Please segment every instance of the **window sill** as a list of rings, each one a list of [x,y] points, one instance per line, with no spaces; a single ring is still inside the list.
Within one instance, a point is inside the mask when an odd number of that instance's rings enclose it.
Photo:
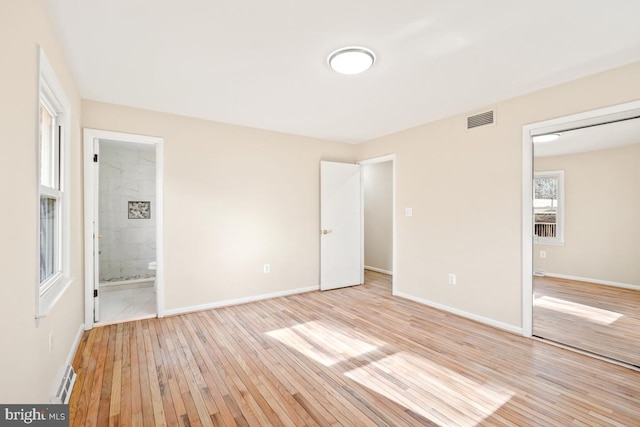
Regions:
[[[36,313],[36,319],[45,318],[51,311],[51,310],[74,281],[73,277],[62,277],[50,285],[39,295]]]

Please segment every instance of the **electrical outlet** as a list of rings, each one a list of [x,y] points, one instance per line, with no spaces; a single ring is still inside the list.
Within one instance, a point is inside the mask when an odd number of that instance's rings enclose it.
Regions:
[[[540,251],[539,255],[541,259],[542,258],[546,258],[546,251]]]
[[[448,283],[451,285],[456,285],[456,274],[450,273],[449,274],[448,279]]]
[[[266,275],[266,273],[270,273],[270,264],[264,264],[263,269],[263,271]]]

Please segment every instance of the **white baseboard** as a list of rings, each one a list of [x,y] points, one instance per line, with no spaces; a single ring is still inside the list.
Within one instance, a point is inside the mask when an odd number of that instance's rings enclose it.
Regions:
[[[174,309],[168,309],[163,311],[163,316],[169,316],[183,314],[200,311],[253,302],[280,297],[304,293],[319,290],[319,286],[312,286],[314,287],[300,288],[288,291],[284,291],[247,297],[210,303],[195,306],[191,306]]]
[[[416,302],[447,312],[457,315],[503,330],[520,335],[524,334],[522,328],[492,319],[446,306],[442,304],[430,301],[407,294],[399,292],[396,292],[394,295]]]
[[[393,272],[391,271],[375,267],[365,265],[363,269],[368,270],[385,274],[389,275],[393,275]]]
[[[84,332],[85,332],[85,325],[81,324],[77,332],[69,352],[66,361],[65,366],[68,364],[72,364],[73,360],[78,348]]]
[[[544,276],[555,278],[585,282],[604,285],[634,290],[640,290],[640,286],[638,285],[629,284],[617,282],[594,279],[568,275],[544,272]]]

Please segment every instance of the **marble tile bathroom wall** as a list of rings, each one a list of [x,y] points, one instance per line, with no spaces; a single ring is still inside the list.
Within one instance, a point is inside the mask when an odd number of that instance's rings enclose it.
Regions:
[[[155,214],[156,201],[155,186],[155,152],[150,149],[135,149],[104,141],[100,144],[99,205],[99,233],[103,236],[99,241],[100,261],[100,282],[116,281],[153,276],[153,271],[148,270],[148,263],[154,260],[156,247],[155,236],[156,223]],[[150,219],[129,219],[129,202],[142,201],[150,202]]]

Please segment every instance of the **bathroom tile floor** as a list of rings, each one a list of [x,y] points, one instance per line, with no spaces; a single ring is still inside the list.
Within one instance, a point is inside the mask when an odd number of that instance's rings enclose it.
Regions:
[[[132,289],[112,290],[102,291],[100,295],[100,323],[110,323],[137,319],[156,315],[156,296],[154,287],[150,286],[140,288]]]

